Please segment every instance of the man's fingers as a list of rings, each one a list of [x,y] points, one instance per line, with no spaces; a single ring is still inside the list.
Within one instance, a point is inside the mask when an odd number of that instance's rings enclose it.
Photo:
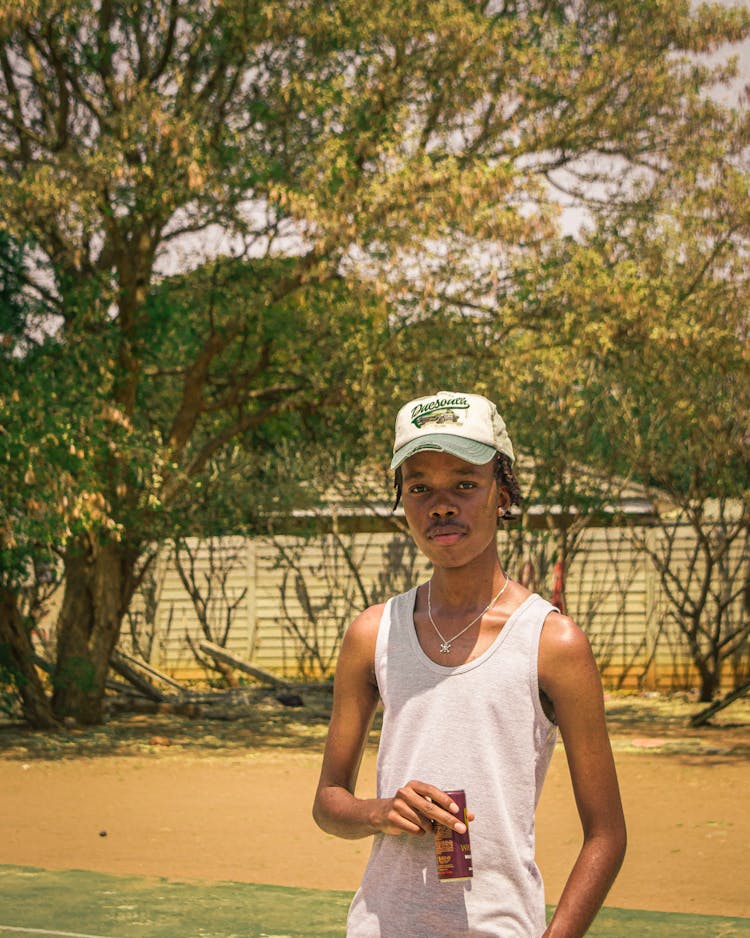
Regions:
[[[437,823],[451,828],[460,833],[465,832],[466,828],[462,818],[455,817],[460,808],[446,793],[434,786],[417,780],[412,780],[398,791],[396,798],[404,804],[409,810],[411,820],[416,822],[425,831],[431,830],[432,823]]]
[[[419,831],[428,832],[431,826],[431,822],[424,810],[429,803],[408,786],[403,786],[397,793],[393,803],[393,810],[400,819],[409,823],[415,832]]]

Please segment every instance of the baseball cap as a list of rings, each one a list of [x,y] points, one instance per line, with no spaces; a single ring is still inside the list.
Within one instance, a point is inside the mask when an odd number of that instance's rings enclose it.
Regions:
[[[479,465],[487,463],[499,452],[514,460],[514,452],[504,421],[491,401],[481,395],[459,392],[441,391],[436,394],[412,400],[400,409],[396,419],[393,455],[390,467],[395,469],[411,456],[420,451],[443,451],[474,464]]]

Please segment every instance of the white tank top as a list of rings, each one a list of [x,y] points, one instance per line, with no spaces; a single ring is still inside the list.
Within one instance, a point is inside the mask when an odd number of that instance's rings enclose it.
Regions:
[[[468,809],[477,815],[470,827],[473,879],[442,883],[438,881],[433,836],[375,835],[368,865],[349,912],[346,938],[540,938],[545,928],[544,888],[535,860],[534,812],[556,740],[556,730],[544,713],[539,699],[537,664],[539,640],[545,617],[555,608],[535,593],[513,612],[491,646],[479,658],[452,668],[433,662],[420,647],[413,622],[416,588],[386,602],[377,637],[375,671],[384,711],[377,767],[377,796],[391,798],[402,785],[415,778],[446,790],[465,789]]]

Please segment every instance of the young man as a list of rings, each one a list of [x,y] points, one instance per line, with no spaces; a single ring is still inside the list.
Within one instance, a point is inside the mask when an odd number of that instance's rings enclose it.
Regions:
[[[491,402],[479,395],[444,392],[407,403],[398,413],[392,466],[412,536],[434,566],[430,581],[361,614],[348,629],[339,657],[330,727],[313,814],[321,829],[345,838],[375,837],[368,865],[349,912],[347,938],[579,938],[586,933],[618,871],[624,855],[626,834],[616,774],[605,722],[601,682],[586,636],[570,619],[508,577],[497,554],[497,522],[521,499],[512,468],[514,453],[504,422]],[[582,846],[550,923],[546,925],[543,884],[534,860],[534,813],[558,729],[562,735],[583,833]],[[466,829],[448,790],[466,791],[474,877],[463,881],[440,882],[437,875],[432,825],[448,825],[460,833]],[[358,769],[378,700],[385,706],[377,770],[377,798],[359,798],[355,792]]]

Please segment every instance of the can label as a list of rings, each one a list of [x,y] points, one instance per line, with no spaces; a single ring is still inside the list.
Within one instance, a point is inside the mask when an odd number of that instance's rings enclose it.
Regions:
[[[468,822],[468,817],[465,792],[461,790],[447,790],[446,792],[459,807],[457,819],[462,820],[466,827],[466,833],[460,834],[448,827],[436,824],[434,828],[434,835],[438,877],[441,882],[465,880],[473,876],[473,871]]]

